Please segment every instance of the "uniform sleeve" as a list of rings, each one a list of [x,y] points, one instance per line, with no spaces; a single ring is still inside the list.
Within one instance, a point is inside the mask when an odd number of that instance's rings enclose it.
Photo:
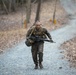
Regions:
[[[44,32],[48,37],[51,41],[52,39],[52,38],[49,32],[44,28]]]
[[[26,38],[28,38],[31,33],[32,29],[30,29],[27,31]]]

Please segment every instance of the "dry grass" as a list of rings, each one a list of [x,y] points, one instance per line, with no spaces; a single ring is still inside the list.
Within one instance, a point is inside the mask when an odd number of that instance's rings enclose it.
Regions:
[[[72,67],[76,67],[76,37],[68,41],[61,45],[61,49],[62,47],[65,51],[64,50],[65,56],[65,58],[69,59],[67,60],[71,62],[71,67],[74,66]]]
[[[14,45],[18,43],[25,38],[26,30],[25,29],[21,29],[17,30],[6,31],[2,32],[4,31],[0,32],[0,49],[3,50],[6,48],[12,47]]]

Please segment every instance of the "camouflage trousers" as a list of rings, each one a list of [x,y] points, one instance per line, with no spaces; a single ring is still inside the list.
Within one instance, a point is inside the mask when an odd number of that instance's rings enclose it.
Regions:
[[[32,56],[34,63],[34,64],[38,64],[38,60],[40,64],[43,60],[43,49],[44,43],[39,42],[32,45],[32,47],[31,52],[32,50]]]

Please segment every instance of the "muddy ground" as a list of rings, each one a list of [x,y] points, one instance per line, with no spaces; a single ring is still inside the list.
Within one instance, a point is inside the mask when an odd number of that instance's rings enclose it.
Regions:
[[[27,29],[24,28],[24,24],[23,24],[26,18],[26,12],[25,14],[26,10],[24,4],[22,8],[18,8],[17,11],[18,12],[14,12],[8,15],[2,14],[4,15],[0,15],[0,51],[3,51],[7,48],[9,48],[18,43],[22,40],[26,38],[25,37],[28,27],[29,29],[30,27],[34,22],[35,17],[36,13],[36,8],[37,4],[32,4],[32,10],[30,23],[28,25]],[[42,26],[46,28],[50,31],[54,30],[63,26],[65,26],[64,23],[65,25],[68,21],[68,17],[66,12],[61,5],[59,1],[58,0],[56,14],[56,19],[57,23],[54,25],[51,20],[52,20],[54,10],[54,6],[55,2],[53,1],[54,2],[48,1],[47,1],[42,4],[41,17],[40,19],[42,23]]]

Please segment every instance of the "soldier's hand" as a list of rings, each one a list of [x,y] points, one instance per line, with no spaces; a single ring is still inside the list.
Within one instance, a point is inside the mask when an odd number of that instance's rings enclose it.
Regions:
[[[50,42],[55,43],[51,38]]]

